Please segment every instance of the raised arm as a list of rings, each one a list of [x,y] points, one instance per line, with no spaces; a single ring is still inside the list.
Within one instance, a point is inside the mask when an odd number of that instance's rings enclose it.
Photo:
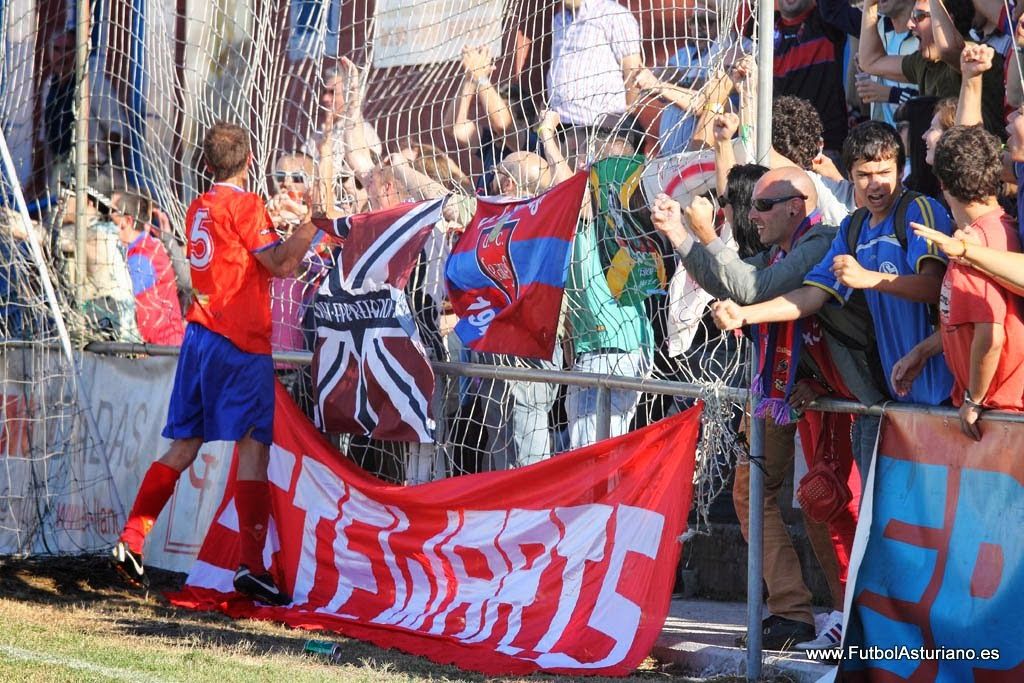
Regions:
[[[965,44],[963,37],[955,27],[949,14],[941,0],[929,0],[931,19],[931,25],[935,46],[938,50],[942,60],[955,68],[960,69],[960,54]]]
[[[865,0],[862,18],[858,51],[858,62],[860,67],[864,72],[892,80],[903,82],[909,82],[902,70],[903,57],[887,55],[878,32],[878,23],[879,19],[877,0]]]
[[[730,112],[715,117],[713,124],[713,131],[716,175],[716,190],[720,196],[725,194],[727,189],[729,171],[737,164],[732,140],[740,125],[740,117]]]
[[[336,192],[337,175],[335,167],[333,145],[331,138],[328,134],[322,140],[319,150],[319,160],[317,166],[317,174],[316,185],[318,190],[319,202],[325,215],[332,220],[344,216],[345,212],[339,211],[335,204]]]
[[[699,107],[699,115],[692,139],[702,147],[713,144],[713,127],[715,118],[725,110],[724,106],[733,88],[733,83],[724,71],[720,71],[712,76],[700,92]]]
[[[508,104],[500,95],[489,77],[494,70],[494,65],[487,47],[482,46],[472,47],[467,46],[462,52],[462,64],[465,71],[467,80],[472,80],[475,85],[476,96],[485,113],[488,120],[488,124],[493,133],[495,138],[502,137],[511,132],[514,125],[513,116]]]
[[[357,67],[347,58],[342,58],[342,66],[345,72],[346,108],[343,124],[346,160],[351,169],[359,176],[363,176],[371,171],[375,165],[373,155],[366,134],[366,123],[363,116],[362,107],[362,88],[361,75]]]
[[[712,144],[715,152],[716,168],[716,188],[719,195],[726,193],[728,172],[737,164],[734,145],[732,139],[737,131],[749,157],[753,155],[749,146],[753,143],[751,133],[755,121],[757,66],[752,56],[746,55],[729,69],[729,80],[740,96],[739,114],[725,113],[715,115],[711,122]]]
[[[756,120],[757,88],[758,75],[756,61],[752,55],[746,55],[730,69],[729,75],[739,95],[739,136],[750,160],[754,157],[754,142],[752,133],[755,129]]]
[[[453,137],[459,144],[467,146],[474,145],[478,139],[478,133],[476,124],[469,116],[470,109],[476,93],[476,83],[467,77],[463,80],[456,100],[448,108],[447,122]]]
[[[960,93],[956,113],[956,124],[970,126],[983,124],[982,109],[982,101],[983,73],[991,69],[995,51],[990,47],[967,42],[960,56],[960,69],[962,76]]]
[[[803,286],[786,294],[761,303],[742,307],[732,300],[718,302],[712,306],[712,312],[717,326],[723,330],[730,330],[753,324],[797,320],[817,313],[828,300],[829,293],[817,287]]]
[[[556,136],[555,131],[560,123],[560,116],[554,110],[546,110],[536,130],[542,146],[545,158],[553,172],[553,179],[552,184],[556,184],[568,179],[572,176],[573,172],[563,155]]]

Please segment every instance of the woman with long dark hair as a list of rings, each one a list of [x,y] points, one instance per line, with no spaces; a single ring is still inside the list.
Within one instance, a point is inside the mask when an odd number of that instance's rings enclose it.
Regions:
[[[717,199],[723,212],[725,222],[731,226],[732,237],[737,242],[737,250],[741,258],[748,258],[764,250],[765,246],[760,242],[756,228],[749,218],[754,185],[768,171],[766,167],[756,164],[735,165],[728,171],[726,192]]]

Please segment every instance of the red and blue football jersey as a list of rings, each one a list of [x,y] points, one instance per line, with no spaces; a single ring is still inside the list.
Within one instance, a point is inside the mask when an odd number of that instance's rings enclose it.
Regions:
[[[230,184],[216,183],[210,190],[193,201],[188,210],[186,220],[188,235],[187,252],[190,264],[194,294],[186,319],[200,324],[232,341],[240,350],[252,353],[269,354],[271,350],[270,272],[255,258],[255,254],[275,246],[279,240],[263,200],[257,195]]]

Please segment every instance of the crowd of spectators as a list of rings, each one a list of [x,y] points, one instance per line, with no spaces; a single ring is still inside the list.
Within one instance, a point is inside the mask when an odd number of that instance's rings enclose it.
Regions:
[[[888,400],[957,407],[965,436],[982,439],[984,410],[1024,410],[1021,240],[1017,222],[1024,200],[1024,107],[1018,49],[1024,49],[1022,12],[988,0],[796,0],[777,2],[773,65],[756,64],[751,57],[750,28],[720,16],[714,0],[698,0],[687,21],[687,40],[661,64],[645,65],[640,24],[632,11],[612,0],[563,0],[554,10],[544,103],[518,87],[492,82],[496,68],[490,50],[468,45],[461,54],[462,80],[443,114],[447,147],[413,141],[390,150],[364,108],[365,74],[347,58],[326,74],[317,129],[299,151],[278,154],[270,179],[274,194],[317,203],[332,218],[447,195],[444,219],[435,227],[407,286],[419,331],[431,358],[636,377],[675,377],[663,359],[684,363],[695,348],[718,344],[735,353],[736,335],[716,341],[702,327],[712,320],[721,330],[745,330],[761,369],[752,387],[766,421],[765,573],[769,612],[762,635],[768,648],[834,644],[857,517],[860,483],[869,473],[879,426],[877,417],[815,413],[812,402],[823,395],[874,405]],[[587,166],[593,186],[576,231],[556,352],[548,359],[526,359],[467,351],[448,330],[443,274],[446,254],[472,216],[476,196],[533,197]],[[107,197],[90,193],[85,260],[86,272],[74,300],[93,331],[107,338],[178,344],[189,290],[182,249],[165,215],[140,190],[122,187]],[[446,405],[452,448],[472,446],[486,458],[455,457],[468,471],[524,465],[597,439],[597,390],[494,380],[462,381]],[[805,521],[833,592],[834,612],[816,625],[808,589],[780,512],[779,495],[792,471],[798,441],[809,472],[830,468],[849,497],[806,502]],[[274,346],[286,351],[312,348],[310,305],[338,244],[314,243],[296,276],[274,280]],[[713,192],[646,196],[637,179],[654,157],[686,159],[704,149],[714,154]],[[750,138],[758,68],[774,69],[771,157],[758,166],[737,155]],[[638,413],[640,392],[611,391],[611,435],[622,434],[652,418]],[[66,126],[66,86],[56,70],[44,109],[47,127]],[[741,525],[748,519],[748,468],[738,467],[732,496]],[[657,125],[645,130],[638,115],[642,108],[658,110]],[[50,153],[67,154],[70,141],[50,135]],[[66,230],[53,240],[66,252],[75,247]],[[69,195],[61,208],[67,226],[76,214]]]

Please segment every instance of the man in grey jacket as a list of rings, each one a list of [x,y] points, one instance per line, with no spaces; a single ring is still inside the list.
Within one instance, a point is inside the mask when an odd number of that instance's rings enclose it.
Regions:
[[[837,232],[837,227],[820,223],[792,239],[802,224],[816,212],[817,193],[806,172],[793,166],[770,170],[758,182],[753,192],[754,202],[767,199],[766,212],[754,207],[750,215],[767,250],[744,260],[718,237],[713,225],[713,207],[707,199],[697,198],[685,211],[685,225],[679,204],[662,194],[656,199],[652,219],[657,227],[671,242],[687,272],[707,291],[717,298],[730,298],[743,306],[764,301],[788,292],[790,287],[800,286],[804,277],[827,252]],[[853,301],[846,307],[823,307],[818,316],[823,325],[832,359],[851,393],[866,406],[888,399],[883,373],[874,347],[872,322],[864,301]],[[785,202],[776,201],[788,196]],[[780,249],[785,257],[779,258]]]
[[[804,277],[826,254],[838,228],[820,223],[815,186],[805,171],[791,166],[768,171],[755,185],[750,219],[757,227],[759,238],[769,249],[745,260],[718,238],[713,226],[713,206],[702,197],[686,208],[686,228],[679,204],[662,194],[656,199],[652,216],[655,226],[671,241],[689,275],[714,296],[755,303],[771,298],[802,282]],[[770,616],[763,623],[764,647],[778,650],[815,639],[815,632],[810,593],[803,580],[798,559],[780,514],[778,495],[793,464],[795,424],[778,424],[771,418],[766,420],[765,455],[766,480],[764,546],[764,566]],[[826,330],[825,337],[835,365],[851,393],[869,405],[883,399],[865,354],[859,354]],[[874,348],[868,331],[872,323],[864,311],[827,311],[835,319],[822,326],[827,330],[836,330],[843,340],[860,338],[864,349]],[[736,473],[733,495],[741,527],[745,535],[749,500],[749,467],[739,466]],[[800,382],[790,395],[790,405],[800,412],[816,395]],[[836,561],[828,540],[812,544],[827,574]],[[810,375],[821,373],[805,352],[800,358]],[[841,595],[835,570],[829,578],[833,593]]]

